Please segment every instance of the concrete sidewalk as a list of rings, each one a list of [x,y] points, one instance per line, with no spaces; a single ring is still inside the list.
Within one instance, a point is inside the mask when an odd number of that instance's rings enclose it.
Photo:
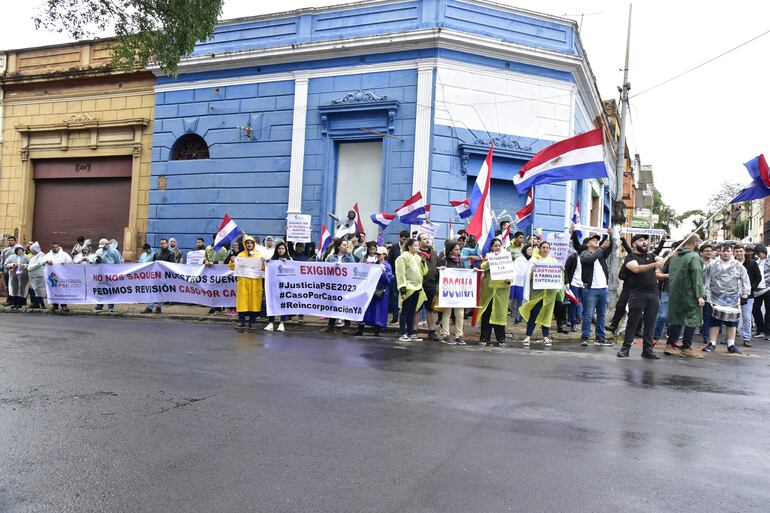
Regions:
[[[82,315],[106,317],[133,318],[147,319],[151,318],[168,319],[181,321],[232,324],[237,323],[237,316],[229,316],[220,311],[215,314],[208,314],[209,308],[204,306],[174,304],[164,305],[160,314],[144,314],[145,304],[117,304],[114,313],[108,312],[105,304],[103,311],[94,311],[94,305],[72,305],[68,314],[60,310],[56,312],[51,311],[49,307],[44,310],[26,308],[15,310],[8,307],[0,307],[0,312],[7,313],[50,315]],[[326,320],[322,318],[313,316],[305,316],[304,322],[301,326],[295,316],[294,320],[286,321],[287,330],[297,329],[302,326],[317,329],[321,329],[326,326]],[[558,334],[554,325],[550,337],[554,343],[573,343],[579,340],[581,333]],[[514,340],[521,341],[525,335],[525,327],[523,323],[515,326],[510,317],[506,333],[514,336]],[[470,344],[478,343],[479,329],[471,327],[470,319],[466,319],[464,330],[466,341]],[[383,332],[394,335],[398,333],[398,323],[388,326]],[[539,327],[533,336],[533,340],[541,340],[541,333]],[[427,335],[427,330],[422,323],[417,332]],[[257,323],[260,329],[267,323],[266,319],[259,319]],[[343,329],[337,329],[338,334],[344,334]],[[353,321],[352,330],[357,325]],[[608,339],[613,339],[609,333]],[[371,333],[368,328],[366,334]]]

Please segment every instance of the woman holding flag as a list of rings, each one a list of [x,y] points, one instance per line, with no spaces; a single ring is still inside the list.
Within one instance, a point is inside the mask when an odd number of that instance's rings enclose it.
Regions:
[[[258,313],[261,310],[263,289],[261,277],[257,277],[237,276],[236,301],[236,309],[239,319],[239,323],[235,329],[243,331],[247,328],[246,323],[248,319],[248,330],[252,330]],[[246,235],[243,239],[245,250],[239,253],[236,258],[232,259],[228,265],[231,270],[235,270],[238,259],[262,259],[262,271],[264,271],[264,259],[261,253],[256,250],[256,242],[254,238]]]
[[[549,332],[558,295],[562,293],[563,289],[532,289],[532,270],[534,265],[541,263],[548,263],[559,264],[558,260],[550,255],[550,245],[546,240],[539,243],[539,252],[531,258],[525,281],[525,297],[526,301],[520,308],[520,314],[527,323],[526,336],[522,344],[528,347],[536,325],[541,326],[544,346],[552,346],[549,336]]]
[[[505,336],[511,284],[510,280],[492,280],[489,265],[485,259],[480,266],[483,273],[481,288],[481,300],[479,308],[481,312],[481,329],[479,345],[483,347],[491,342],[491,335],[494,330],[496,340],[499,347],[506,347]],[[491,241],[491,252],[497,254],[504,250],[500,239],[496,238]]]

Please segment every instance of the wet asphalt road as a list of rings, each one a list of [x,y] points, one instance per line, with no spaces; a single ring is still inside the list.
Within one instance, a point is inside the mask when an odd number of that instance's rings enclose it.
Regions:
[[[770,512],[770,350],[755,351],[760,357],[714,355],[702,361],[665,360],[651,363],[637,357],[618,361],[612,348],[563,347],[546,352],[541,350],[428,347],[396,348],[390,339],[353,339],[312,333],[236,334],[221,325],[82,317],[0,315],[0,512],[505,512]]]

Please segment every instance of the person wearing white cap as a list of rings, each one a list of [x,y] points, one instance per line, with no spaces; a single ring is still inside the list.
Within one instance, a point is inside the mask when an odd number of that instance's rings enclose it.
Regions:
[[[113,247],[110,241],[103,237],[99,242],[99,248],[96,253],[93,262],[103,264],[118,264],[122,263],[122,258],[118,250]],[[103,310],[103,304],[97,304],[93,310],[98,312]],[[107,304],[109,312],[114,312],[114,304]]]

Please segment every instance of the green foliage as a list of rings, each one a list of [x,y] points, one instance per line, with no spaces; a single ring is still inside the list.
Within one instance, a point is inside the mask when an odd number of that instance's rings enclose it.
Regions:
[[[653,213],[659,215],[659,221],[655,224],[655,228],[667,230],[665,231],[670,234],[673,228],[677,227],[681,221],[675,210],[667,204],[666,204],[659,191],[655,188],[654,192]]]
[[[748,222],[744,219],[738,219],[731,227],[731,232],[734,237],[738,240],[745,238],[748,234]]]
[[[192,53],[196,42],[209,39],[214,31],[224,0],[46,0],[34,20],[37,27],[59,32],[65,32],[78,41],[106,32],[115,32],[116,42],[111,47],[114,68],[129,71],[155,63],[167,74],[175,76],[180,59]]]

